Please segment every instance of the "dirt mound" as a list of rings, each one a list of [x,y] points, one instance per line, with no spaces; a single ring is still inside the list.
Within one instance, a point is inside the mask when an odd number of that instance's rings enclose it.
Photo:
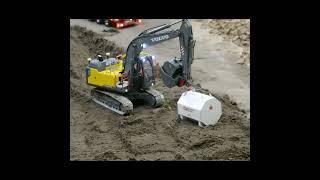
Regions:
[[[100,38],[97,34],[81,29],[71,28],[70,41],[70,73],[71,77],[70,120],[70,152],[71,160],[250,160],[250,140],[249,121],[245,118],[246,115],[237,108],[236,104],[232,102],[226,97],[219,97],[215,95],[222,103],[223,107],[223,115],[217,124],[212,127],[202,128],[198,127],[196,122],[190,121],[180,121],[177,117],[177,110],[176,103],[182,93],[187,90],[185,87],[181,88],[176,87],[169,89],[160,81],[157,81],[155,88],[164,94],[165,100],[164,104],[161,108],[154,109],[138,104],[134,104],[134,110],[132,114],[128,116],[121,116],[111,112],[96,104],[90,100],[89,93],[91,87],[85,84],[85,68],[87,64],[86,59],[105,49],[110,50],[107,45],[113,43],[107,40],[95,40]],[[208,93],[208,90],[202,89],[199,85],[195,85],[196,88],[204,93]],[[116,54],[117,47],[113,47],[112,53]],[[98,46],[90,45],[90,42],[98,44]]]
[[[76,34],[77,33],[79,39],[82,43],[83,45],[87,47],[90,53],[92,53],[92,55],[96,55],[99,54],[103,55],[107,52],[111,52],[111,56],[115,56],[121,53],[123,53],[123,49],[115,45],[115,43],[111,41],[105,39],[101,36],[94,32],[86,29],[86,28],[78,26],[74,26],[70,28],[72,32],[73,30]]]
[[[230,20],[226,19],[220,19],[216,20],[210,20],[208,23],[209,27],[213,29],[209,32],[215,34],[220,35],[226,39],[227,40],[229,40],[233,42],[244,49],[244,50],[241,57],[243,60],[242,64],[243,63],[249,64],[250,62],[250,20],[248,19],[234,19]]]

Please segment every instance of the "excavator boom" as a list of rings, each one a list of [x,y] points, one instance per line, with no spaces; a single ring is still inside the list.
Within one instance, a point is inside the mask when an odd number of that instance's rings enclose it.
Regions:
[[[125,64],[125,71],[129,76],[129,90],[135,90],[139,87],[135,87],[133,80],[138,74],[134,71],[133,67],[138,63],[139,59],[139,55],[141,51],[145,48],[179,37],[181,58],[177,58],[173,60],[167,61],[164,64],[161,69],[161,76],[164,83],[166,85],[169,87],[177,86],[181,86],[188,83],[191,78],[191,65],[193,60],[194,52],[195,40],[193,40],[193,36],[191,23],[186,19],[182,20],[171,24],[158,26],[153,28],[143,31],[139,36],[132,40],[128,47],[126,55]],[[171,26],[181,22],[180,28],[176,30],[171,30],[163,32],[162,31],[171,27]]]

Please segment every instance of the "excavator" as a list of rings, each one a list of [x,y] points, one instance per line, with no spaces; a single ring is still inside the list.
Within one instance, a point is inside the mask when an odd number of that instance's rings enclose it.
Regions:
[[[137,101],[141,101],[146,105],[156,108],[164,104],[164,98],[163,94],[153,88],[155,81],[155,65],[154,63],[155,57],[143,51],[146,48],[175,38],[179,38],[181,58],[176,57],[163,63],[160,69],[161,79],[167,87],[171,88],[175,86],[181,87],[191,85],[191,65],[193,61],[195,41],[193,38],[192,26],[189,20],[185,19],[170,24],[166,24],[150,28],[141,33],[131,41],[125,54],[110,58],[110,53],[106,53],[106,58],[101,55],[97,55],[94,59],[88,58],[89,64],[86,68],[86,78],[87,84],[94,87],[91,91],[92,100],[104,107],[112,111],[121,115],[130,114],[133,109],[133,102]],[[168,29],[177,23],[181,23],[180,28],[175,30]]]

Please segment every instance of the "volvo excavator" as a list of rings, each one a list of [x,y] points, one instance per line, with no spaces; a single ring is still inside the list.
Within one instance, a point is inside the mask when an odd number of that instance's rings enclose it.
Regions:
[[[191,79],[191,65],[193,61],[195,41],[193,38],[192,26],[189,20],[184,19],[171,24],[166,24],[159,26],[153,27],[144,31],[131,41],[127,49],[126,54],[118,56],[114,58],[110,58],[110,53],[107,53],[105,58],[98,54],[94,59],[88,58],[89,64],[86,68],[86,80],[88,85],[96,87],[91,90],[92,100],[101,105],[121,115],[129,114],[133,109],[133,102],[137,101],[141,101],[146,105],[153,107],[158,107],[164,104],[164,96],[158,91],[152,88],[155,83],[155,71],[154,56],[143,52],[143,49],[179,37],[181,57],[166,61],[161,68],[161,78],[165,85],[170,88],[177,86],[181,87],[185,85],[189,87]],[[181,23],[180,28],[175,30],[168,29],[177,23]]]

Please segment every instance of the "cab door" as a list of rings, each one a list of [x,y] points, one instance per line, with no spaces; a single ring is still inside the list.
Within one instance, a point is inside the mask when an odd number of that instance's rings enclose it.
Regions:
[[[143,56],[141,63],[142,61],[142,66],[143,82],[143,88],[149,88],[149,87],[154,85],[155,81],[154,73],[154,69],[152,61],[152,57],[150,56],[145,56],[144,58]]]

